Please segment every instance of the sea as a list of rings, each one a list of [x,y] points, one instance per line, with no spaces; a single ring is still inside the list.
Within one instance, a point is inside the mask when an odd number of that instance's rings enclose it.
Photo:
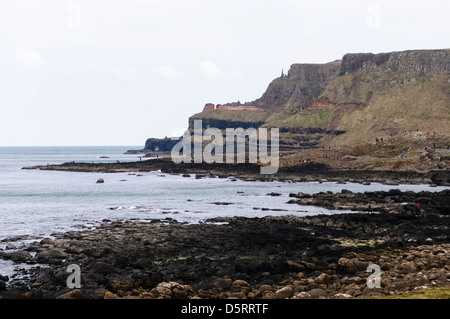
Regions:
[[[138,146],[108,146],[68,147],[0,147],[0,252],[21,248],[33,241],[42,238],[52,238],[58,233],[95,227],[106,221],[147,220],[170,218],[184,223],[201,223],[215,217],[231,217],[235,216],[252,217],[291,215],[303,216],[325,214],[352,213],[345,210],[333,210],[312,206],[303,206],[287,203],[291,192],[315,193],[324,191],[341,192],[343,188],[356,192],[396,189],[416,191],[440,191],[448,187],[432,187],[428,185],[387,185],[376,183],[365,185],[354,183],[339,184],[335,182],[243,181],[236,178],[218,178],[214,177],[197,179],[193,173],[190,177],[184,177],[180,174],[168,174],[160,171],[113,173],[70,172],[21,169],[27,166],[81,162],[95,163],[139,161],[139,154],[123,154],[128,150],[142,148]],[[19,267],[25,267],[0,258],[0,275],[10,275]],[[280,196],[267,196],[272,192],[280,193]],[[96,183],[99,178],[103,178],[104,183]]]

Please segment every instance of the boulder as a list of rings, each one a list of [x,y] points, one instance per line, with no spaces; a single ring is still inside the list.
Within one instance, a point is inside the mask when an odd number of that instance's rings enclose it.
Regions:
[[[316,288],[306,292],[309,294],[310,298],[316,299],[321,298],[326,298],[328,295],[326,291],[322,289],[318,288]]]
[[[353,161],[357,160],[357,157],[355,156],[347,155],[343,157],[342,160],[345,161]]]
[[[104,179],[103,178],[99,178],[96,183],[104,183]]]
[[[364,262],[360,261],[356,258],[352,258],[350,259],[343,257],[338,260],[338,267],[344,271],[345,272],[351,273],[355,273],[359,271],[365,271],[367,268],[369,264],[368,262]]]
[[[61,260],[69,258],[68,257],[68,256],[63,250],[59,249],[53,249],[51,248],[40,252],[36,254],[35,258],[37,263],[52,264],[56,264],[60,262]]]
[[[231,285],[231,291],[234,292],[244,292],[246,295],[251,289],[250,284],[244,280],[235,280]]]
[[[286,299],[292,297],[292,296],[294,292],[292,288],[293,287],[287,286],[284,287],[276,291],[273,296],[273,299]]]

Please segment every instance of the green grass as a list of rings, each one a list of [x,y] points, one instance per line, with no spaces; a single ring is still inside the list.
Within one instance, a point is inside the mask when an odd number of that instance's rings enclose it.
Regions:
[[[450,299],[450,287],[442,287],[438,288],[429,288],[410,293],[395,295],[382,295],[374,297],[370,297],[369,299]]]
[[[284,127],[317,128],[326,128],[331,122],[335,116],[335,110],[330,108],[320,108],[314,109],[306,110],[292,116],[285,118],[273,119],[268,123],[272,127]]]

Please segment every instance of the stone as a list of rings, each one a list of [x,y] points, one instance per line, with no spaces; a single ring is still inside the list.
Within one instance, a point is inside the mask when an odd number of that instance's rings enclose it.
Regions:
[[[95,262],[91,268],[90,271],[90,273],[97,274],[108,275],[114,273],[115,273],[115,269],[111,266],[103,262]]]
[[[347,155],[343,157],[342,160],[345,161],[353,161],[357,160],[357,157],[355,156]]]
[[[294,292],[292,288],[293,287],[287,286],[276,291],[273,296],[273,299],[286,299],[292,297],[292,296]]]
[[[74,289],[56,297],[56,299],[84,299],[84,295],[82,291],[78,289]]]
[[[338,293],[334,295],[330,298],[333,299],[350,299],[354,297],[348,294],[342,293]]]
[[[414,262],[410,261],[408,262],[404,262],[398,265],[394,268],[394,271],[401,274],[406,274],[414,272],[418,269],[417,268]]]
[[[292,299],[310,299],[311,297],[309,293],[305,292],[299,292],[294,295]]]
[[[96,183],[104,183],[104,179],[103,178],[99,178]]]
[[[331,279],[331,276],[325,273],[320,274],[316,279],[315,282],[318,284],[326,284],[330,283]]]
[[[233,282],[233,280],[229,278],[220,278],[216,280],[212,285],[213,288],[219,289],[221,290],[230,289],[231,286]]]
[[[325,298],[328,296],[327,292],[324,290],[319,288],[315,288],[307,292],[310,296],[310,297],[314,299]]]
[[[248,293],[251,289],[250,285],[244,280],[236,280],[232,283],[231,287],[231,291],[234,292],[241,292]]]
[[[338,267],[339,267],[344,271],[350,273],[355,273],[359,271],[365,271],[367,268],[369,264],[368,262],[364,262],[360,261],[356,258],[352,258],[350,259],[343,257],[338,260]]]
[[[53,264],[58,263],[62,260],[68,258],[68,256],[63,250],[59,249],[47,249],[36,254],[35,258],[37,263],[44,263]]]

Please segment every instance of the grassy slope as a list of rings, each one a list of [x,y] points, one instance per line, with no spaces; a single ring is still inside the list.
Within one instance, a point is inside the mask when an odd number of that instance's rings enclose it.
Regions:
[[[336,129],[348,131],[347,133],[336,137],[333,143],[338,146],[345,145],[352,145],[363,143],[366,139],[372,141],[377,137],[385,137],[392,133],[419,129],[421,132],[434,131],[438,134],[450,135],[450,107],[449,103],[450,89],[447,82],[450,77],[434,75],[434,81],[423,79],[410,83],[386,87],[375,93],[369,103],[364,109],[351,112],[347,111],[342,115],[341,120]]]
[[[442,287],[440,288],[430,288],[417,291],[405,294],[390,296],[382,295],[377,297],[373,297],[369,299],[450,299],[450,287]]]
[[[450,91],[448,75],[433,75],[433,81],[429,78],[420,78],[412,82],[407,82],[401,85],[397,84],[386,85],[388,78],[379,77],[375,79],[372,75],[368,75],[360,81],[352,81],[352,75],[340,76],[330,85],[322,96],[336,103],[359,103],[364,102],[370,89],[374,90],[373,96],[364,108],[360,110],[350,111],[325,108],[306,110],[292,116],[273,115],[266,126],[291,128],[296,127],[316,127],[346,131],[347,133],[334,137],[330,144],[338,146],[362,144],[367,140],[372,142],[377,138],[386,137],[391,133],[396,133],[418,129],[423,132],[434,131],[438,134],[450,135],[450,107],[449,103]],[[345,90],[346,94],[341,93]]]

